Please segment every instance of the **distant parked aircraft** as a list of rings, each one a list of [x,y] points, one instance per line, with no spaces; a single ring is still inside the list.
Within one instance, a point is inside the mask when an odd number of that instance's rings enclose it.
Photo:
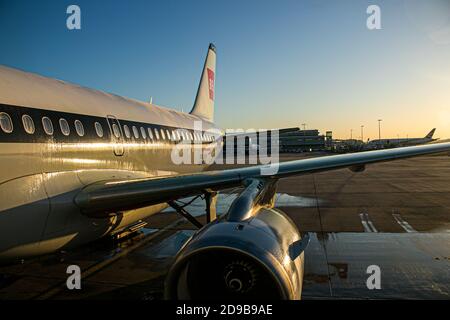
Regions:
[[[368,149],[385,148],[394,147],[407,146],[420,145],[430,143],[439,139],[432,139],[436,129],[434,127],[425,137],[419,138],[396,138],[384,139],[378,140],[380,139],[370,141],[367,145]]]

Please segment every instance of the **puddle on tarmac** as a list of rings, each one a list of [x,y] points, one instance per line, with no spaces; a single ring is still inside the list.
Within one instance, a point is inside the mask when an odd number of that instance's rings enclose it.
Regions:
[[[313,298],[326,296],[332,298],[368,299],[450,299],[450,234],[446,233],[330,233],[320,234],[312,233],[310,245],[305,251],[305,271],[303,297]],[[366,283],[371,273],[367,273],[367,268],[372,265],[378,266],[380,270],[381,290],[369,290]]]
[[[450,299],[450,234],[444,233],[310,233],[311,241],[305,252],[305,272],[302,296],[306,299],[323,298],[376,299]],[[180,230],[141,253],[155,262],[173,258],[183,245],[196,232],[191,230]],[[381,274],[381,290],[368,290],[366,283],[368,278],[371,274],[367,272],[367,268],[372,265],[379,266]]]
[[[159,259],[170,258],[174,257],[184,244],[185,242],[189,240],[191,236],[195,233],[195,230],[180,230],[153,246],[144,251],[144,254],[153,258]]]
[[[323,203],[323,201],[319,199],[307,197],[298,196],[294,196],[284,193],[277,193],[275,207],[314,207]],[[237,193],[232,193],[228,194],[224,193],[219,193],[216,207],[218,214],[222,214],[227,212],[229,208],[238,195]],[[194,216],[202,216],[205,212],[205,205],[203,199],[197,198],[187,207],[189,212]],[[187,203],[195,197],[191,197],[180,200],[183,203]],[[174,212],[174,209],[170,208],[166,208],[163,212]]]

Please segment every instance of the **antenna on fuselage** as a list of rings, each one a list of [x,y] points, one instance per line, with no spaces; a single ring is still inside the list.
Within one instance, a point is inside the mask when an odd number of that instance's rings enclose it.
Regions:
[[[153,99],[151,95],[149,102],[151,105],[152,103],[152,101]]]

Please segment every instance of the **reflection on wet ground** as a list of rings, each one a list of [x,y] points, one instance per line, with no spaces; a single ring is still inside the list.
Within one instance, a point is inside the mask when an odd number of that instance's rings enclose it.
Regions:
[[[311,240],[305,252],[305,272],[302,297],[306,299],[388,299],[392,298],[415,299],[450,299],[450,168],[447,156],[421,158],[371,166],[363,173],[355,174],[347,170],[290,178],[279,182],[276,206],[289,216],[303,234],[309,233]],[[146,219],[147,227],[134,236],[119,242],[101,240],[72,251],[38,258],[19,265],[0,267],[0,299],[126,299],[149,300],[162,299],[164,278],[178,250],[195,233],[195,227],[183,221],[171,209]],[[68,291],[64,285],[67,278],[66,267],[72,264],[78,264],[82,270],[82,291]],[[366,269],[371,265],[378,265],[381,271],[381,290],[369,290],[365,284],[369,276]],[[236,189],[219,195],[218,213],[223,215],[236,197]],[[187,209],[200,220],[204,222],[204,203],[197,199]]]
[[[289,207],[303,208],[310,207],[315,207],[323,202],[322,200],[311,197],[295,196],[290,195],[285,193],[276,193],[276,199],[275,206],[284,208]],[[191,197],[180,200],[183,203],[188,203],[191,201],[193,202],[187,207],[190,214],[197,217],[205,214],[205,205],[204,200],[200,198]],[[217,203],[217,212],[221,213],[225,213],[231,205],[238,195],[238,193],[219,193]],[[162,212],[175,212],[175,210],[169,207]]]
[[[303,298],[318,298],[322,297],[358,299],[389,299],[393,298],[412,299],[450,299],[450,234],[446,233],[403,233],[399,234],[383,233],[326,233],[322,235],[315,233],[311,237],[310,245],[305,254],[305,270]],[[381,290],[369,290],[365,284],[371,273],[367,274],[367,268],[372,265],[380,266],[381,273]]]
[[[403,233],[399,234],[381,233],[310,233],[311,241],[305,252],[305,272],[302,298],[307,299],[389,299],[393,298],[410,299],[450,299],[450,233]],[[82,298],[95,299],[161,299],[163,295],[163,283],[165,275],[179,249],[194,234],[195,230],[167,230],[164,235],[129,253],[115,262],[83,278],[83,289],[77,293],[63,288],[48,298],[54,299],[78,299]],[[105,259],[123,249],[117,248],[113,250],[104,244],[97,244],[69,254],[62,260],[46,259],[16,268],[3,268],[0,280],[0,299],[29,298],[39,298],[65,280],[65,266],[76,263],[86,270],[95,265],[94,261]],[[369,290],[365,284],[369,276],[366,269],[371,265],[378,265],[381,270],[381,290]],[[124,251],[133,241],[122,245]]]
[[[195,231],[191,230],[180,230],[171,236],[163,240],[150,249],[145,251],[144,255],[157,259],[165,259],[173,257],[179,250],[185,242],[189,240],[189,238],[193,235]]]

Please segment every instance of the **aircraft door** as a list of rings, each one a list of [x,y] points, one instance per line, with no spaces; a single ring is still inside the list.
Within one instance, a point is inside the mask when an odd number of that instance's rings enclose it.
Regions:
[[[111,134],[111,141],[113,144],[113,150],[115,155],[117,156],[121,156],[124,154],[123,137],[122,129],[119,121],[115,116],[109,115],[108,114],[107,119],[108,123]]]

